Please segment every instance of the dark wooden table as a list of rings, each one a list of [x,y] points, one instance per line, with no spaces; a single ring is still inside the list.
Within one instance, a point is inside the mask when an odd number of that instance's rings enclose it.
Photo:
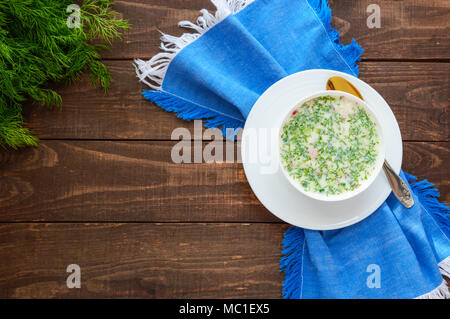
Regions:
[[[241,164],[173,164],[169,153],[175,142],[170,140],[172,130],[180,126],[193,130],[193,125],[183,121],[144,100],[140,94],[144,86],[138,83],[132,64],[132,58],[149,58],[158,52],[159,29],[172,34],[182,34],[176,25],[179,20],[195,20],[201,7],[213,9],[208,0],[135,0],[116,2],[116,7],[134,26],[104,57],[114,79],[108,96],[89,85],[87,78],[68,88],[60,87],[64,103],[62,111],[26,108],[26,119],[41,140],[40,147],[0,153],[0,297],[158,297],[223,297],[280,298],[283,275],[279,271],[280,247],[285,224],[270,214],[256,199],[247,183]],[[450,200],[449,167],[450,154],[448,112],[450,60],[449,20],[449,2],[445,0],[376,1],[381,9],[381,28],[369,29],[366,25],[368,0],[331,0],[334,16],[333,24],[340,30],[344,44],[354,37],[365,49],[360,67],[360,77],[380,92],[391,106],[401,127],[404,150],[403,168],[422,179],[427,178],[440,188],[442,202]],[[81,289],[67,289],[66,266],[77,263],[81,268]]]

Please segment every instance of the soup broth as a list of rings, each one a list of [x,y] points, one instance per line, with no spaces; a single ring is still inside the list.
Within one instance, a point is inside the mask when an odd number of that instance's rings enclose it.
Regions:
[[[287,172],[305,191],[323,194],[328,196],[337,195],[357,189],[366,180],[370,177],[374,170],[379,150],[380,139],[376,124],[371,116],[362,105],[346,97],[322,96],[310,100],[296,107],[285,121],[281,131],[280,144],[281,164]]]

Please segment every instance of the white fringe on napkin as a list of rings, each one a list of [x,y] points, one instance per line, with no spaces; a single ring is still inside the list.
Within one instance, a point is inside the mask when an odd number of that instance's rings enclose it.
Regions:
[[[169,65],[178,52],[197,39],[214,26],[223,20],[231,14],[237,13],[255,0],[210,0],[217,8],[215,15],[211,14],[208,10],[204,9],[200,10],[202,14],[195,23],[188,21],[180,21],[178,25],[184,28],[189,28],[195,31],[194,33],[185,33],[178,37],[172,36],[161,32],[161,49],[165,52],[160,52],[148,61],[144,61],[140,59],[134,59],[137,76],[140,80],[154,90],[161,90],[163,81]]]
[[[450,299],[450,289],[446,280],[444,279],[440,285],[436,288],[430,292],[420,296],[415,299]],[[448,257],[441,262],[439,264],[440,271],[443,276],[445,276],[450,279],[450,257]]]

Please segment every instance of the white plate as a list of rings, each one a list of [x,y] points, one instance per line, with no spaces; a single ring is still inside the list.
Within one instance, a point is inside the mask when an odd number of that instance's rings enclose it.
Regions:
[[[270,150],[270,137],[258,133],[257,141],[258,145],[264,144],[271,152],[263,162],[247,160],[253,145],[248,144],[256,142],[246,138],[247,133],[266,129],[279,127],[288,111],[306,96],[325,89],[327,80],[333,76],[340,76],[351,82],[360,92],[365,100],[372,108],[380,122],[382,133],[385,139],[386,158],[397,173],[400,171],[402,159],[402,141],[399,127],[394,115],[386,102],[374,89],[364,82],[347,74],[330,70],[308,70],[291,75],[279,81],[270,87],[257,101],[253,107],[246,121],[241,146],[244,170],[249,183],[253,191],[262,204],[273,214],[284,221],[293,225],[314,230],[326,230],[342,228],[361,221],[375,211],[386,199],[392,190],[383,171],[367,189],[355,197],[337,202],[324,202],[315,200],[304,195],[294,188],[283,175],[281,169],[277,169],[275,173],[264,173],[268,166],[279,167],[275,149]]]

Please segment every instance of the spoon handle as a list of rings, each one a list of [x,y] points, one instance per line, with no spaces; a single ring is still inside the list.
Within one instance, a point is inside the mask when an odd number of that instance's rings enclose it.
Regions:
[[[399,175],[395,173],[395,172],[385,159],[383,166],[385,172],[394,194],[397,198],[406,208],[410,208],[414,205],[414,201],[411,193],[408,187],[405,182],[401,179]]]

